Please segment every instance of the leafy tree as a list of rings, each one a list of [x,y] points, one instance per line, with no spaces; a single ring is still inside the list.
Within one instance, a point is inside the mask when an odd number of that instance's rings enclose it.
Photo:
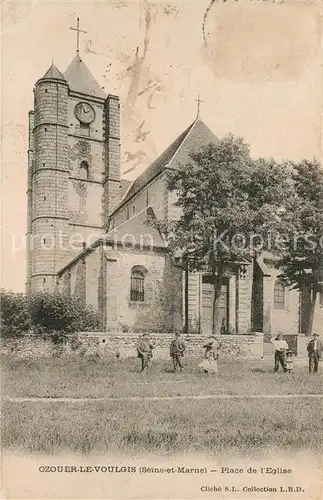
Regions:
[[[91,331],[99,329],[100,322],[98,313],[90,306],[86,306],[79,300],[60,293],[40,292],[29,295],[28,300],[28,309],[31,324],[46,332],[65,332],[67,333],[79,331]]]
[[[308,298],[308,314],[306,318],[305,333],[311,336],[318,292],[322,289],[323,279],[323,168],[315,158],[313,161],[304,160],[298,163],[291,163],[295,195],[288,202],[285,220],[287,231],[285,254],[279,264],[283,270],[283,278],[288,285],[306,294]]]
[[[99,313],[90,306],[84,306],[82,302],[74,298],[70,298],[60,293],[40,292],[28,295],[9,292],[2,289],[0,292],[0,304],[1,332],[3,336],[7,336],[15,334],[20,334],[31,330],[41,333],[49,333],[61,339],[65,334],[80,331],[99,331],[100,323]]]
[[[189,259],[191,269],[206,270],[213,276],[214,290],[212,333],[219,334],[219,299],[224,276],[230,266],[249,261],[267,245],[269,232],[278,235],[284,214],[282,200],[290,195],[290,184],[288,171],[273,160],[252,160],[249,147],[243,140],[230,134],[215,144],[210,144],[191,156],[191,162],[180,166],[169,174],[168,187],[177,194],[177,206],[181,208],[181,214],[177,220],[163,222],[159,227],[168,235],[170,251],[175,252],[181,248]]]
[[[26,296],[23,294],[15,293],[1,289],[0,292],[0,307],[1,329],[2,336],[16,335],[29,330],[30,324],[27,308],[27,303]]]

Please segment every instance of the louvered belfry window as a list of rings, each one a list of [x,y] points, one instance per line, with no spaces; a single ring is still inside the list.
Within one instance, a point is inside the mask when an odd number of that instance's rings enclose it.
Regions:
[[[142,272],[138,270],[133,270],[131,276],[131,281],[130,300],[133,301],[138,301],[143,302],[144,300],[144,282],[145,278],[143,272]]]

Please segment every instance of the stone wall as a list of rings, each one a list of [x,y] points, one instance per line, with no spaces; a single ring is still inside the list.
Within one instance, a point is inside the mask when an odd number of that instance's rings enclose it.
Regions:
[[[136,350],[139,334],[116,333],[81,333],[72,336],[62,345],[55,345],[50,338],[40,338],[33,335],[26,335],[18,339],[2,339],[1,348],[2,354],[23,358],[49,358],[57,356],[76,356],[88,358],[116,356],[118,351],[121,358],[136,357]],[[256,335],[232,335],[218,337],[221,358],[234,359],[261,359],[263,355],[263,337],[260,333]],[[208,337],[200,335],[181,335],[187,346],[186,357],[198,358],[203,356],[203,344]],[[154,359],[169,359],[169,346],[173,336],[169,334],[151,334],[150,338],[156,342],[154,353]]]
[[[149,184],[147,185],[146,189],[142,190],[131,198],[128,203],[121,208],[113,215],[114,227],[116,227],[127,220],[127,210],[132,215],[133,206],[135,208],[135,212],[139,213],[147,207],[152,207],[157,219],[164,220],[166,215],[165,207],[166,201],[165,202],[166,195],[165,174],[161,174]]]
[[[45,78],[38,81],[35,87],[34,95],[35,99],[34,108],[33,138],[32,143],[34,151],[32,170],[32,182],[28,182],[33,194],[31,210],[32,214],[28,229],[29,233],[28,259],[31,276],[30,282],[31,290],[34,291],[55,286],[55,275],[59,267],[63,266],[67,257],[68,218],[67,207],[68,196],[67,189],[69,172],[67,162],[68,140],[68,116],[67,111],[68,91],[67,82]]]

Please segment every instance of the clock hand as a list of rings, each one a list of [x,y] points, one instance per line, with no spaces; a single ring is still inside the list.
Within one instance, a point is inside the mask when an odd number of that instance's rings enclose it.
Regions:
[[[84,114],[85,113],[86,114],[90,112],[89,108],[88,111],[84,105],[83,104],[81,108]]]

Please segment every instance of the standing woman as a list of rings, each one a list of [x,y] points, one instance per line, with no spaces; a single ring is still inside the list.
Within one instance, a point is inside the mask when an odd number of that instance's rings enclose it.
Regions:
[[[199,367],[203,368],[205,373],[218,373],[218,356],[219,346],[215,336],[211,336],[208,340],[203,346],[205,350],[204,357],[203,361],[199,365]]]

